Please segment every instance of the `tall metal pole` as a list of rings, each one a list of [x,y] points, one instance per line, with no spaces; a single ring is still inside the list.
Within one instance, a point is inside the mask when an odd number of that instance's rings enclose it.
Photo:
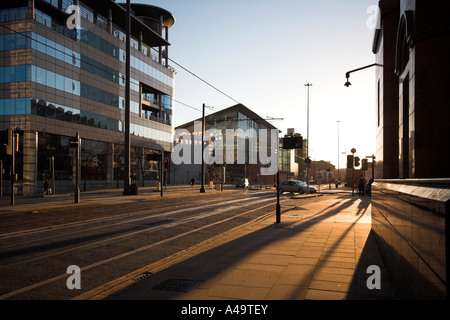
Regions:
[[[56,194],[55,179],[54,161],[54,156],[51,156],[51,165],[52,181],[52,194]]]
[[[165,157],[164,153],[164,149],[162,149],[161,152],[161,156],[160,173],[160,196],[163,197],[163,184],[164,166],[164,157]]]
[[[337,161],[338,165],[337,176],[337,180],[339,183],[340,173],[339,171],[340,167],[339,163],[340,157],[340,141],[339,134],[340,134],[339,130],[340,122],[342,121],[337,120],[339,121],[336,121],[338,125],[338,163]]]
[[[0,199],[4,198],[3,197],[3,160],[0,160]]]
[[[205,126],[205,104],[203,104],[202,113],[202,138],[201,151],[202,155],[201,172],[201,184],[200,193],[205,193],[204,182],[204,149],[203,151],[204,145]]]
[[[125,195],[130,194],[130,183],[131,185],[130,176],[131,178],[130,171],[130,49],[131,15],[131,9],[130,0],[127,0],[126,5],[126,74],[125,97],[125,154],[124,183],[124,187],[123,194]]]
[[[276,182],[277,186],[276,190],[277,194],[276,213],[276,223],[280,223],[281,221],[281,210],[280,205],[279,188],[279,168],[278,168],[276,176]]]
[[[309,150],[310,146],[309,131],[309,87],[313,85],[309,83],[308,83],[304,85],[307,86],[307,142],[307,157],[305,158],[309,159]],[[307,164],[306,167],[307,185],[307,192],[309,195],[309,175],[308,170],[309,164]]]
[[[81,143],[81,139],[78,131],[76,134],[76,142],[77,140],[76,149],[76,163],[75,176],[76,178],[74,192],[74,203],[79,203],[80,201],[80,190],[79,186],[80,174],[80,163]]]
[[[16,133],[13,129],[12,132],[12,139],[11,144],[12,142],[11,151],[12,149],[11,158],[11,185],[10,183],[11,189],[11,194],[10,205],[14,206],[15,204],[15,194],[14,190],[15,174],[15,161],[16,141]]]

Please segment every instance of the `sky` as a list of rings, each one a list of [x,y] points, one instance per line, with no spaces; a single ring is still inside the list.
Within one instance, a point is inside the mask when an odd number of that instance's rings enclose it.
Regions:
[[[346,72],[374,63],[376,58],[371,49],[374,35],[373,21],[376,15],[373,10],[378,0],[276,0],[137,0],[133,2],[155,5],[170,11],[177,21],[169,31],[169,58],[226,94],[222,94],[173,63],[177,72],[175,78],[174,113],[173,120],[175,127],[200,117],[203,103],[213,108],[206,111],[210,113],[241,103],[264,118],[276,118],[271,123],[285,134],[288,128],[292,128],[310,141],[309,154],[312,160],[326,160],[337,166],[341,168],[346,167],[346,156],[352,148],[356,149],[356,155],[362,158],[375,153],[375,67],[350,74],[351,88],[344,87]],[[309,89],[309,121],[308,115],[307,83],[313,84]],[[309,122],[309,135],[306,129]]]

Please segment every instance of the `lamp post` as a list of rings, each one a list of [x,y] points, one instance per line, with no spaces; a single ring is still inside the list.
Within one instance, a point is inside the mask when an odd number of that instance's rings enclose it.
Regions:
[[[200,193],[205,193],[204,182],[204,149],[203,151],[204,145],[205,126],[205,104],[203,104],[202,111],[202,140],[201,151],[202,155],[201,172],[201,184]]]
[[[340,153],[340,145],[339,147],[340,141],[339,134],[340,134],[339,130],[340,122],[341,122],[339,119],[337,122],[336,120],[338,127],[338,142],[337,146],[338,152],[338,159],[336,160],[338,160],[337,164],[338,162],[337,179],[337,186],[338,186],[340,175],[339,171],[340,167],[339,163]]]
[[[313,85],[309,83],[305,84],[305,85],[307,88],[307,142],[307,155],[306,159],[309,159],[309,150],[310,146],[309,131],[309,87]],[[309,175],[308,171],[309,163],[307,163],[306,168],[307,187],[307,194],[309,194]]]
[[[371,67],[376,66],[383,67],[383,65],[376,63],[369,65],[356,69],[346,72],[346,76],[347,80],[344,86],[349,87],[351,86],[351,83],[349,81],[350,73],[365,69]]]
[[[130,66],[130,49],[131,41],[130,37],[131,29],[131,9],[130,0],[127,0],[126,5],[126,73],[125,96],[125,151],[124,159],[125,157],[124,170],[124,186],[123,195],[129,195],[130,193],[131,176],[130,175]]]

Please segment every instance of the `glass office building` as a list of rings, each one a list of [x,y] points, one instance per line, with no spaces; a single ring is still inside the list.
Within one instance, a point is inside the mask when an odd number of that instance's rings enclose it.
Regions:
[[[82,140],[81,161],[81,190],[115,187],[121,187],[123,180],[126,80],[126,6],[111,0],[3,0],[0,5],[0,154],[4,170],[3,179],[3,195],[7,194],[10,175],[11,157],[6,155],[7,129],[13,129],[19,134],[19,148],[16,154],[17,194],[38,194],[42,192],[42,181],[55,175],[54,189],[58,192],[69,192],[73,190],[74,176],[74,152],[68,144],[78,131]],[[131,168],[132,182],[140,186],[151,185],[158,179],[158,163],[148,156],[163,150],[167,153],[172,150],[172,98],[174,90],[174,70],[168,63],[169,29],[175,22],[173,15],[164,9],[148,5],[132,4],[130,70],[130,100]],[[79,26],[72,27],[74,20],[79,12]],[[50,157],[54,157],[54,172],[49,165]]]
[[[257,114],[242,104],[238,104],[205,116],[205,145],[208,145],[208,154],[212,157],[219,157],[218,161],[207,165],[205,169],[205,180],[208,185],[210,181],[233,184],[240,180],[247,178],[250,185],[274,185],[275,175],[261,175],[261,168],[267,166],[262,164],[259,146],[260,140],[260,129],[267,130],[267,148],[272,155],[271,129],[279,132],[277,128]],[[174,156],[179,151],[175,149],[178,143],[186,143],[191,149],[190,162],[172,166],[171,173],[173,181],[179,184],[188,184],[192,178],[201,182],[201,165],[196,158],[196,145],[201,145],[201,125],[202,119],[198,119],[177,127],[176,130],[184,130],[190,133],[192,137],[184,137],[175,141]],[[222,140],[221,146],[223,150],[216,155],[216,150],[211,138],[211,134],[217,134],[217,139]],[[241,144],[235,136],[237,130],[241,130],[243,134]],[[227,130],[231,130],[233,138],[227,137]],[[232,162],[226,158],[230,149]]]

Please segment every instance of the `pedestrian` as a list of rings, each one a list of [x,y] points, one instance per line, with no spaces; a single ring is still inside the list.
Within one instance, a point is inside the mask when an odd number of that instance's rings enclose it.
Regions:
[[[44,184],[43,182],[43,186],[44,190],[43,195],[48,195],[49,189],[49,184],[48,179],[45,179]]]
[[[194,186],[195,184],[195,179],[193,176],[190,183],[191,186]]]
[[[358,190],[359,188],[359,194],[360,196],[364,196],[365,180],[363,177],[362,175],[359,181]]]

